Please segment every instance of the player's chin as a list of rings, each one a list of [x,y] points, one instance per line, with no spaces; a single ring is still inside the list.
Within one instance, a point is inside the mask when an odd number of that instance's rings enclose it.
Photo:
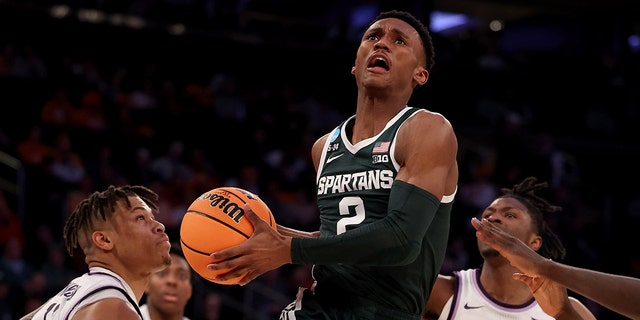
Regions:
[[[172,261],[172,260],[171,256],[167,254],[166,256],[163,256],[163,268],[164,268],[170,265]]]
[[[499,256],[500,254],[498,251],[486,244],[479,240],[478,241],[478,246],[479,252],[481,256],[486,258],[487,257]]]
[[[160,252],[164,255],[169,255],[170,247],[171,249],[171,244],[168,239],[164,239],[159,241],[155,244],[156,246],[155,250],[158,252]]]

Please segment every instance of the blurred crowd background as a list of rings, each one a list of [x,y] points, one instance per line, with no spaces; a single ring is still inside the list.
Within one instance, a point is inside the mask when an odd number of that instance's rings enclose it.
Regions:
[[[546,1],[523,2],[520,7],[496,0],[470,1],[484,8],[502,8],[511,16],[490,22],[488,9],[450,16],[440,10],[462,8],[465,1],[323,1],[210,0],[58,1],[1,1],[0,9],[0,320],[15,319],[36,307],[86,269],[82,257],[68,257],[61,236],[65,218],[82,198],[111,184],[143,184],[161,194],[161,211],[157,218],[165,224],[172,240],[178,241],[181,218],[192,201],[203,192],[221,186],[239,186],[261,195],[281,225],[312,231],[319,227],[315,199],[315,172],[309,155],[312,142],[355,111],[355,84],[350,72],[363,26],[381,9],[409,10],[432,28],[437,61],[428,84],[415,93],[411,105],[443,113],[453,124],[459,139],[460,184],[453,216],[447,258],[441,272],[478,266],[481,262],[469,218],[477,216],[499,191],[532,174],[551,184],[547,197],[565,210],[546,218],[568,249],[568,264],[640,277],[640,253],[635,236],[640,218],[640,105],[640,21],[633,11],[614,0],[601,5],[594,2]],[[280,310],[295,297],[296,287],[310,283],[310,266],[285,266],[264,275],[245,287],[216,285],[199,279],[187,313],[192,319],[275,319]],[[619,319],[614,314],[580,297],[600,319]]]

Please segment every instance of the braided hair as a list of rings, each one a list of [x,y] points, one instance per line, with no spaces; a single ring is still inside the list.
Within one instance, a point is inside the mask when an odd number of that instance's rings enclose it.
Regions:
[[[561,260],[565,258],[566,254],[566,250],[557,235],[549,227],[544,218],[544,214],[561,211],[562,207],[552,205],[546,200],[535,193],[538,191],[547,188],[548,182],[537,182],[537,178],[533,177],[527,177],[520,183],[514,185],[511,189],[505,188],[501,189],[502,194],[499,198],[514,198],[523,204],[527,209],[534,225],[534,232],[538,233],[542,238],[542,244],[538,251],[539,254],[547,258],[555,260]]]
[[[154,202],[158,200],[158,195],[153,191],[143,186],[131,186],[127,185],[118,187],[111,185],[104,191],[96,191],[87,198],[82,200],[66,220],[63,233],[67,251],[72,257],[75,250],[81,245],[80,240],[82,236],[89,236],[98,220],[106,221],[111,217],[117,208],[118,203],[121,202],[128,208],[132,208],[129,199],[130,196],[138,196],[154,211],[158,211],[158,205]],[[86,247],[81,249],[85,251]]]

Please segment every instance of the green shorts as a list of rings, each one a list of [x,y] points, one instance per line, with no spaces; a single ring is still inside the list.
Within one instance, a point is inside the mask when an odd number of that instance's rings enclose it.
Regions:
[[[295,300],[284,308],[280,316],[279,320],[421,320],[420,315],[410,314],[402,311],[385,308],[370,302],[364,302],[352,303],[348,306],[344,305],[338,305],[319,298],[308,288],[299,288],[297,295]]]

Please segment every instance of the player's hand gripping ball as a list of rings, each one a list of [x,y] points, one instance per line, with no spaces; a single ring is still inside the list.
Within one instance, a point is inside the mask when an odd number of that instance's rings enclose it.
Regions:
[[[194,200],[183,217],[180,228],[180,242],[187,261],[194,271],[207,280],[213,282],[221,284],[235,284],[242,279],[245,275],[223,281],[215,280],[215,276],[230,270],[208,270],[207,265],[211,263],[210,254],[223,249],[240,244],[250,237],[254,233],[254,228],[250,221],[245,217],[245,204],[248,203],[253,211],[273,228],[277,228],[272,212],[266,204],[256,195],[240,188],[232,187],[219,187],[205,193]]]

